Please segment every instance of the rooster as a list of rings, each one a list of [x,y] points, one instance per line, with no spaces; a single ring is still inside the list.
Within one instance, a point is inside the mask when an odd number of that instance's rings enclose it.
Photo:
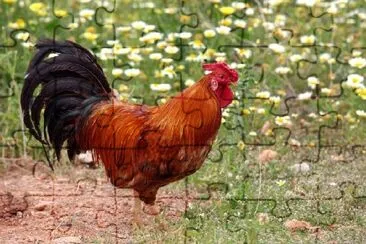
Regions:
[[[93,55],[88,50],[77,44],[70,41],[59,42],[51,40],[43,40],[36,43],[37,52],[29,64],[21,97],[21,105],[25,125],[37,140],[54,148],[57,158],[60,159],[62,149],[65,143],[70,161],[78,154],[87,151],[91,151],[95,160],[103,163],[107,175],[114,186],[121,188],[133,188],[135,195],[147,205],[153,206],[159,188],[190,175],[199,169],[207,156],[218,132],[221,122],[221,110],[232,102],[234,96],[229,85],[237,83],[238,77],[237,72],[224,63],[203,64],[203,69],[208,73],[192,86],[187,88],[160,106],[138,105],[120,101],[116,98],[100,66]],[[41,130],[41,115],[43,109],[43,130]],[[41,85],[38,94],[34,94],[39,85]]]

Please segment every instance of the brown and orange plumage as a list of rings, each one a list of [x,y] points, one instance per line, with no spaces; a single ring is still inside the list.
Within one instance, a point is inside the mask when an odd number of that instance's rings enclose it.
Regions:
[[[204,69],[211,72],[192,86],[175,96],[160,106],[133,105],[114,99],[110,88],[99,65],[95,61],[91,62],[92,56],[89,52],[78,45],[71,42],[60,42],[44,41],[36,45],[40,50],[31,62],[22,95],[22,106],[25,123],[35,137],[45,143],[51,143],[59,157],[62,144],[66,141],[70,159],[77,153],[88,150],[92,151],[95,159],[102,162],[111,181],[115,186],[123,188],[132,188],[137,191],[141,200],[148,204],[154,203],[159,188],[193,173],[199,169],[207,156],[220,126],[221,118],[221,109],[231,103],[233,95],[229,87],[230,83],[237,82],[238,76],[236,72],[223,63],[204,65]],[[39,127],[40,106],[45,108],[44,117],[44,131],[48,131],[48,137],[41,134]],[[43,83],[41,91],[33,102],[31,96],[39,83]],[[53,52],[60,53],[49,62],[43,58]],[[34,72],[41,66],[48,70],[40,74]],[[79,70],[74,64],[81,65]],[[56,89],[52,93],[51,88]]]
[[[126,104],[121,102],[115,102],[97,105],[81,132],[78,143],[87,149],[93,148],[97,158],[104,163],[107,173],[114,185],[121,187],[130,187],[139,192],[141,199],[147,203],[154,201],[158,188],[169,183],[180,179],[194,172],[199,169],[207,155],[220,125],[221,113],[217,99],[210,91],[208,81],[204,79],[184,91],[160,107],[152,107]]]

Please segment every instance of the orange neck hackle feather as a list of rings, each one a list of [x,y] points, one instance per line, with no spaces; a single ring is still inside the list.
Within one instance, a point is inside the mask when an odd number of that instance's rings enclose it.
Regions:
[[[169,144],[169,139],[173,141],[175,140],[184,145],[204,145],[211,135],[216,133],[220,124],[221,118],[221,111],[218,102],[214,93],[210,88],[209,80],[207,76],[206,76],[192,86],[186,89],[181,93],[175,96],[162,106],[156,107],[153,110],[151,120],[154,121],[155,125],[161,128],[164,128],[164,138],[167,144]]]

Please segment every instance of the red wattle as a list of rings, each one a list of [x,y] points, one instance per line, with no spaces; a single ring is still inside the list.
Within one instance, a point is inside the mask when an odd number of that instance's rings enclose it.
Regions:
[[[229,86],[226,86],[226,87],[222,89],[218,89],[216,92],[218,99],[220,103],[220,107],[223,108],[227,107],[232,101],[234,96],[232,91]]]

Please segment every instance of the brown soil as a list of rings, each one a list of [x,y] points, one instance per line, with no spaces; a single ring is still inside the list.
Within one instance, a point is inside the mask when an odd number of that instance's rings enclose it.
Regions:
[[[4,170],[0,175],[0,243],[127,243],[134,242],[134,234],[137,230],[133,216],[134,199],[132,190],[114,188],[108,181],[101,169],[93,170],[80,166],[61,170],[65,172],[54,173],[40,163],[25,159],[6,161]],[[184,195],[162,190],[158,194],[157,204],[161,207],[162,211],[159,216],[173,221],[182,216],[186,205]],[[150,228],[156,224],[156,217],[141,212],[143,223],[141,228]]]

